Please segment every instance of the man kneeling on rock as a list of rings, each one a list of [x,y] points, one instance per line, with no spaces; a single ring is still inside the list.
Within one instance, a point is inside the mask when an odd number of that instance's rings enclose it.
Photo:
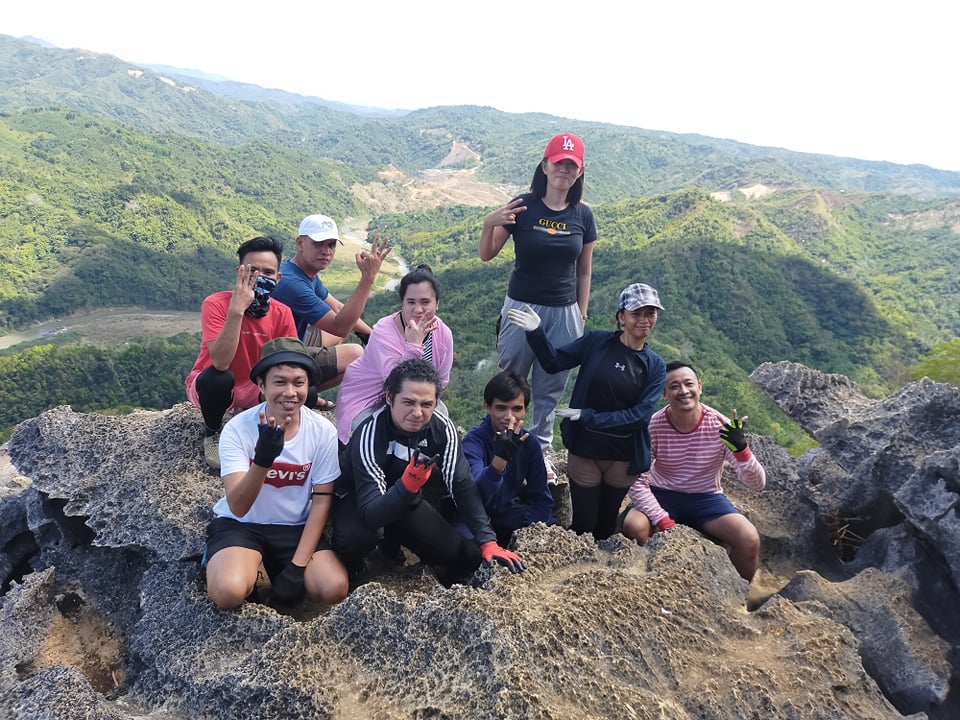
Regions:
[[[334,507],[334,546],[356,582],[363,577],[366,556],[375,548],[379,529],[390,546],[406,546],[430,567],[444,586],[469,582],[482,560],[489,565],[496,561],[516,573],[526,568],[518,555],[499,546],[464,456],[456,427],[447,417],[435,411],[442,383],[436,367],[420,358],[403,361],[394,367],[384,383],[384,404],[354,430],[341,461],[342,476],[338,479]],[[461,520],[473,534],[471,540],[461,536],[454,527]]]
[[[254,590],[261,561],[272,582],[271,600],[290,605],[306,596],[315,601],[335,604],[348,594],[348,574],[322,534],[330,512],[333,484],[339,474],[337,433],[331,422],[304,407],[308,390],[321,371],[298,339],[283,337],[264,343],[260,359],[250,372],[250,378],[259,388],[266,401],[235,416],[223,429],[220,440],[221,474],[226,494],[213,506],[214,520],[209,524],[205,557],[208,594],[216,605],[224,609],[237,608]]]
[[[664,396],[668,404],[653,415],[649,425],[652,460],[650,470],[639,477],[628,492],[632,504],[621,513],[618,523],[624,535],[643,545],[655,528],[665,530],[678,522],[702,532],[726,545],[732,562],[740,575],[750,582],[759,567],[760,538],[755,526],[737,510],[722,492],[720,482],[725,461],[732,465],[739,481],[753,490],[762,490],[765,485],[765,471],[748,446],[743,429],[746,418],[738,419],[735,409],[730,420],[712,408],[701,403],[702,384],[693,367],[686,363],[675,361],[667,364]]]

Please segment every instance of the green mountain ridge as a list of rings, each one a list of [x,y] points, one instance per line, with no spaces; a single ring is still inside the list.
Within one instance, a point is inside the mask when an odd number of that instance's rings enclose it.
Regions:
[[[824,186],[854,192],[902,192],[929,198],[960,196],[960,174],[919,165],[908,166],[760,147],[729,140],[573,120],[540,113],[513,114],[476,106],[434,107],[389,117],[370,117],[321,105],[308,98],[265,90],[256,102],[231,96],[233,83],[207,82],[202,90],[192,85],[172,84],[163,75],[104,54],[44,47],[0,34],[0,111],[13,112],[31,107],[63,108],[110,117],[146,132],[175,132],[229,145],[244,144],[254,138],[358,166],[394,166],[411,175],[438,166],[454,140],[465,142],[482,156],[479,177],[493,183],[516,183],[528,179],[545,139],[562,127],[581,134],[587,141],[587,164],[593,202],[608,202],[696,186],[711,190],[730,190],[760,182],[778,185]],[[255,97],[247,87],[243,97]]]

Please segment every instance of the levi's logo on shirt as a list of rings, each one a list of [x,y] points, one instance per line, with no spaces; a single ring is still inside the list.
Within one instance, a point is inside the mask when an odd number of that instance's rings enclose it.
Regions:
[[[275,461],[267,472],[265,483],[278,488],[294,486],[303,486],[307,480],[312,466],[311,462],[300,464],[281,462]]]

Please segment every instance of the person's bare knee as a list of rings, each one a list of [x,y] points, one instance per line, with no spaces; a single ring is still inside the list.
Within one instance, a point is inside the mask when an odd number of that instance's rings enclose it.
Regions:
[[[307,592],[311,599],[325,603],[331,604],[339,602],[347,596],[349,589],[349,581],[347,572],[334,553],[328,550],[316,552],[307,567],[304,580]]]
[[[261,558],[258,552],[243,547],[228,547],[217,552],[209,559],[206,570],[207,590],[209,598],[221,609],[233,609],[240,606],[255,588]]]
[[[342,344],[336,346],[337,372],[342,375],[348,365],[360,358],[363,353],[363,348],[358,344],[349,343],[351,344]]]
[[[211,573],[208,566],[207,577],[207,585],[208,595],[215,604],[222,609],[233,609],[239,607],[252,592],[256,582],[256,574],[252,578],[244,577],[243,573],[238,572],[220,571]]]
[[[704,531],[721,542],[727,545],[729,549],[728,553],[732,563],[740,575],[747,580],[751,580],[759,565],[760,538],[757,529],[741,514],[728,514],[704,523]]]
[[[636,509],[630,509],[624,518],[622,531],[625,536],[636,541],[638,545],[644,545],[649,538],[652,530],[650,522],[645,514]]]
[[[759,566],[760,538],[756,528],[750,523],[744,519],[736,535],[731,541],[730,557],[739,574],[747,581],[751,581]]]

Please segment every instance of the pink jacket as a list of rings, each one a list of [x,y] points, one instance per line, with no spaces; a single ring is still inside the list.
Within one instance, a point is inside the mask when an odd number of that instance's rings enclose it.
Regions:
[[[345,444],[349,439],[351,421],[362,410],[375,406],[382,393],[384,381],[392,369],[403,360],[422,357],[423,346],[407,342],[395,322],[398,312],[382,318],[373,326],[370,338],[363,355],[347,367],[337,396],[335,415],[339,440]],[[432,344],[433,364],[437,367],[443,388],[449,383],[454,351],[452,333],[447,325],[437,316],[437,328],[433,333]]]

